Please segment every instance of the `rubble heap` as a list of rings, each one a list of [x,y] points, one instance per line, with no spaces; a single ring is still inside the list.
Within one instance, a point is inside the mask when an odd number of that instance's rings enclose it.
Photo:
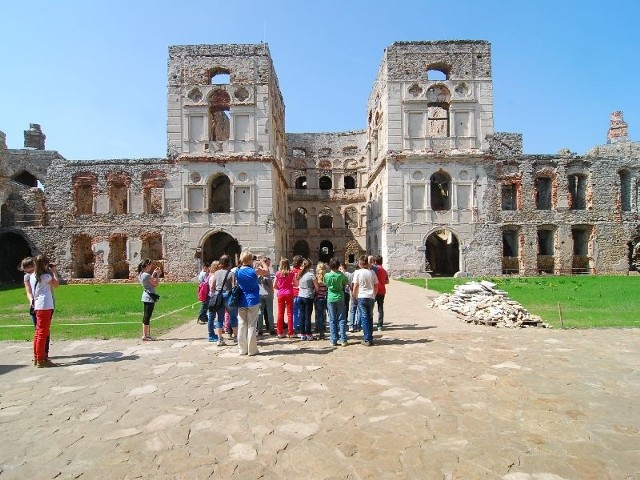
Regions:
[[[482,324],[504,328],[531,327],[551,327],[538,316],[531,314],[519,303],[509,298],[507,292],[495,289],[496,284],[486,281],[477,282],[473,281],[462,285],[454,286],[454,293],[441,295],[433,300],[432,306],[445,310],[451,310],[460,315],[462,319],[468,323]]]

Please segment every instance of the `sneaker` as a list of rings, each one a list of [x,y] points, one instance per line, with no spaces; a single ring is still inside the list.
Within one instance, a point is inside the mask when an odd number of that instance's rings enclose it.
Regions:
[[[349,345],[348,344],[347,340],[343,340],[341,343],[341,346],[345,347]]]
[[[377,331],[383,331],[383,327],[381,326],[377,326]]]
[[[335,347],[337,347],[337,342],[330,342],[330,346]]]
[[[218,340],[218,338],[216,337],[209,337],[208,340],[210,342],[217,342]]]
[[[142,339],[144,341],[153,341],[156,339],[150,336],[143,336]]]
[[[285,335],[283,334],[281,334],[276,337],[280,339],[285,338]]]
[[[315,337],[312,335],[306,335],[306,340],[311,341],[315,340]]]
[[[362,345],[367,346],[372,346],[373,344],[373,342],[364,340],[361,341]]]
[[[223,338],[219,338],[218,343],[217,341],[217,346],[222,347],[220,346],[225,346],[226,344]]]
[[[199,324],[207,324],[207,321],[199,318],[197,320],[198,325]]]
[[[349,330],[350,333],[355,333],[355,329],[352,327],[350,327]]]

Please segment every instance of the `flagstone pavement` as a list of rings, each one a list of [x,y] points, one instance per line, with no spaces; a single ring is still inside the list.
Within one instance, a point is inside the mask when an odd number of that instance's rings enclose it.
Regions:
[[[259,344],[259,356],[238,356],[235,344],[219,348],[205,339],[206,328],[193,321],[150,343],[137,340],[105,340],[52,341],[51,357],[62,366],[48,369],[33,368],[30,342],[0,342],[0,479],[423,479],[468,480],[472,479],[539,480],[593,479],[640,480],[640,329],[564,330],[536,328],[504,329],[466,324],[450,312],[428,308],[435,293],[392,280],[386,298],[386,329],[375,334],[375,346],[365,347],[352,334],[349,346],[331,348],[327,340],[308,342],[266,336]]]

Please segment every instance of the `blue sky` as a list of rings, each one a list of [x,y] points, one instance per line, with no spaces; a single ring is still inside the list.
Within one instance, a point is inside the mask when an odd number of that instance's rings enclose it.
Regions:
[[[6,133],[8,148],[23,148],[23,131],[32,123],[39,123],[47,137],[46,146],[69,159],[164,157],[166,153],[166,68],[169,45],[268,42],[286,105],[286,132],[327,132],[365,129],[366,105],[385,47],[399,41],[470,39],[491,41],[494,90],[494,118],[496,131],[523,133],[525,153],[551,154],[565,147],[581,155],[597,144],[605,144],[610,112],[622,109],[631,139],[640,140],[639,39],[637,24],[640,1],[553,0],[434,1],[430,0],[308,1],[126,0],[70,1],[33,0],[26,2],[3,2],[0,35],[0,129]]]

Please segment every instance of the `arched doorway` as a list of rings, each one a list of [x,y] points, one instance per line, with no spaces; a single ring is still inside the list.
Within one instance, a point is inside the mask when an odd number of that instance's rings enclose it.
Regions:
[[[224,254],[228,255],[232,258],[232,262],[235,262],[235,256],[240,253],[240,246],[235,238],[224,232],[218,232],[211,235],[204,241],[202,249],[202,258],[203,262],[211,262],[217,260]]]
[[[323,240],[320,245],[318,256],[319,261],[322,262],[328,263],[333,256],[333,247],[332,243],[327,240]]]
[[[293,256],[298,255],[302,256],[304,258],[309,258],[310,250],[309,246],[307,242],[303,240],[300,240],[295,243],[293,250]]]
[[[426,240],[425,250],[426,270],[435,276],[453,276],[459,269],[459,243],[457,237],[449,230],[443,229],[432,233]]]
[[[14,232],[0,233],[0,283],[9,282],[22,282],[23,274],[19,269],[21,260],[27,257],[33,255],[30,246],[24,237]]]

